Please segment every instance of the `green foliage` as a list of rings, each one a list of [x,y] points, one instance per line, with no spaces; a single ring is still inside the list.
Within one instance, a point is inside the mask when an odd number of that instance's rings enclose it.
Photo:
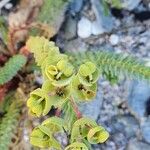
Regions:
[[[7,44],[7,40],[8,36],[7,38],[8,29],[6,28],[6,24],[5,20],[1,15],[0,18],[0,29],[2,36],[2,37],[6,45]]]
[[[110,7],[109,9],[109,4],[113,7],[120,9],[122,6],[121,0],[99,0],[102,1],[102,2],[104,13],[107,17],[110,13],[109,12]]]
[[[66,5],[68,0],[56,0],[58,1],[50,0],[44,0],[44,5],[42,6],[41,13],[40,11],[38,18],[36,19],[40,22],[45,23],[51,25],[55,27],[55,26],[58,20],[58,18],[61,18],[62,16],[62,10],[64,10],[64,8]]]
[[[11,80],[17,73],[21,68],[22,67],[25,65],[26,61],[26,57],[22,55],[18,55],[20,54],[16,55],[9,59],[7,63],[6,61],[6,64],[1,68],[0,69],[0,85],[2,85],[7,82]]]
[[[118,54],[110,52],[104,51],[97,51],[89,52],[90,51],[83,53],[71,53],[72,57],[70,58],[73,64],[74,63],[81,64],[86,61],[89,60],[95,63],[101,72],[106,78],[111,80],[112,78],[114,81],[121,75],[126,76],[133,79],[144,80],[144,79],[149,80],[150,80],[150,68],[145,66],[143,62],[141,62],[135,58],[133,57],[122,54]]]
[[[56,132],[62,132],[65,127],[66,129],[66,126],[64,120],[60,118],[56,117],[52,117],[46,120],[40,125],[34,129],[31,135],[30,142],[35,146],[37,146],[42,148],[49,147],[59,149],[61,149],[61,145],[56,140],[53,135]],[[49,130],[50,129],[52,130]]]
[[[122,2],[121,4],[121,0],[103,0],[103,3],[107,5],[108,4],[106,3],[111,4],[112,7],[121,8]]]
[[[65,148],[65,150],[83,150],[81,149],[85,150],[89,150],[85,144],[79,142],[75,142]]]
[[[9,148],[9,144],[11,143],[11,139],[12,139],[14,133],[17,126],[18,118],[20,114],[20,110],[22,103],[17,99],[10,97],[10,98],[12,102],[8,108],[7,107],[7,111],[6,113],[2,119],[2,121],[0,123],[0,149],[3,150],[8,150]]]
[[[88,118],[83,117],[80,112],[78,108],[76,103],[89,101],[93,99],[96,95],[97,89],[97,82],[100,76],[102,75],[113,82],[116,82],[117,78],[120,74],[123,74],[140,79],[150,79],[150,68],[144,66],[144,64],[131,57],[107,52],[97,52],[75,53],[71,53],[70,56],[60,53],[58,47],[53,43],[42,37],[30,37],[26,44],[29,50],[34,53],[34,56],[37,63],[41,68],[44,78],[44,82],[41,88],[39,88],[30,93],[30,97],[27,102],[27,106],[29,107],[29,113],[32,115],[37,117],[44,116],[50,111],[52,107],[62,111],[62,116],[61,113],[56,115],[60,117],[53,117],[48,119],[34,129],[31,135],[30,141],[33,145],[44,148],[54,148],[60,150],[62,148],[59,142],[55,139],[54,135],[56,132],[60,132],[64,131],[70,139],[70,145],[66,147],[66,150],[87,149],[91,149],[89,145],[90,144],[104,143],[108,138],[109,134],[103,127],[99,125],[94,121]]]

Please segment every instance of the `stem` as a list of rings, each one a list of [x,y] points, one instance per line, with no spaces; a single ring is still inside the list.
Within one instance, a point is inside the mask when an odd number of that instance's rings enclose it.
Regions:
[[[78,108],[77,104],[75,103],[73,97],[71,97],[70,100],[70,102],[72,106],[77,118],[79,119],[82,118],[82,115]]]

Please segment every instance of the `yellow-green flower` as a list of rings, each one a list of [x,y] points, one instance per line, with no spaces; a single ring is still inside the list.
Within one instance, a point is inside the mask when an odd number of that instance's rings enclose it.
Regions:
[[[94,83],[90,86],[87,86],[80,82],[79,78],[77,76],[75,77],[74,78],[72,82],[72,85],[75,98],[76,96],[78,100],[89,100],[93,99],[96,95],[97,89],[97,85],[98,84]]]
[[[89,61],[87,62],[86,62],[80,66],[78,74],[79,79],[82,84],[88,86],[92,86],[94,82],[95,83],[98,79],[99,77],[99,73],[98,69],[97,69],[95,64]]]
[[[49,118],[42,122],[42,124],[37,127],[33,130],[31,134],[30,139],[31,144],[34,144],[32,145],[37,146],[43,148],[49,148],[47,147],[52,148],[61,149],[61,147],[57,140],[53,137],[53,134],[57,132],[64,132],[64,127],[66,130],[66,126],[64,120],[60,118],[56,117],[52,117],[50,118]]]
[[[41,115],[45,115],[50,111],[51,107],[52,106],[48,97],[48,95],[45,95],[44,91],[41,89],[39,88],[30,93],[30,97],[27,102],[27,106],[29,107],[29,113],[34,116],[40,117]]]
[[[51,82],[47,80],[48,81],[45,81],[42,87],[42,88],[46,95],[48,95],[50,102],[53,106],[58,107],[62,105],[67,99],[70,95],[71,89],[71,85],[58,87],[53,85],[52,83],[51,85]]]
[[[102,126],[98,126],[96,127],[95,127],[89,130],[87,137],[88,141],[92,144],[103,143],[108,139],[109,135],[109,134]]]
[[[43,125],[41,125],[37,127],[32,131],[30,138],[30,143],[35,146],[37,146],[41,148],[47,148],[51,147],[52,148],[61,149],[61,146],[60,145],[53,136],[53,135],[50,129],[47,127]]]
[[[46,70],[45,68],[45,73],[47,77],[52,83],[53,85],[58,86],[63,86],[67,85],[71,82],[72,76],[74,72],[73,66],[69,63],[67,59],[65,60],[66,59],[61,59],[56,65],[50,64],[52,65],[47,65]]]

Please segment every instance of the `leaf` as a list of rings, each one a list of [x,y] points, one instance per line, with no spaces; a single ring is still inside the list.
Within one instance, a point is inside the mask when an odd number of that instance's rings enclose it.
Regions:
[[[69,134],[71,130],[74,123],[77,119],[76,115],[71,104],[70,105],[70,101],[66,101],[66,104],[65,102],[62,108],[64,109],[62,109],[64,114],[64,119],[67,123],[67,125],[69,132],[68,130]]]
[[[0,17],[0,29],[4,43],[7,44],[8,36],[7,38],[8,33],[8,29],[6,27],[6,23],[3,17],[1,15]]]
[[[71,53],[69,54],[73,57],[71,62],[74,64],[81,64],[86,61],[91,61],[96,63],[97,64],[97,68],[103,73],[105,74],[105,73],[109,74],[113,77],[118,76],[118,77],[122,75],[125,76],[126,76],[132,79],[143,80],[150,80],[150,67],[147,67],[144,63],[132,56],[132,57],[127,55],[121,54],[117,54],[112,52],[104,51],[98,51],[90,52],[92,51],[88,51],[84,53]],[[74,61],[75,60],[77,61]]]
[[[55,44],[54,42],[49,42],[49,40],[43,37],[33,37],[31,36],[26,43],[27,48],[34,54],[35,60],[38,66],[42,66],[42,70],[46,71],[45,70],[46,65],[52,64],[59,61],[62,55],[60,55],[59,49]]]
[[[73,143],[65,148],[65,150],[88,150],[88,149],[84,143],[76,142]]]
[[[4,66],[5,67],[0,68],[0,85],[2,85],[7,82],[11,80],[24,65],[25,65],[26,61],[26,57],[22,55],[16,55],[14,56],[8,60]]]
[[[3,118],[2,117],[2,121],[0,123],[0,150],[7,150],[9,147],[10,142],[11,144],[11,139],[13,136],[15,130],[16,130],[18,122],[18,118],[20,115],[20,113],[19,113],[21,109],[22,103],[19,98],[18,100],[16,97],[12,96],[13,97],[8,97],[10,98],[12,102],[7,109],[7,111]]]
[[[30,139],[31,144],[32,144],[39,147],[44,148],[49,148],[47,147],[52,148],[61,149],[61,147],[59,143],[53,136],[54,133],[58,132],[62,132],[65,127],[66,130],[66,125],[63,119],[56,117],[53,117],[49,118],[42,122],[42,124],[37,127],[32,131]]]
[[[58,117],[52,117],[47,119],[41,124],[43,125],[47,125],[45,126],[49,127],[49,130],[50,128],[52,133],[60,131],[59,132],[61,131],[62,133],[63,129],[67,130],[67,125],[64,120]]]

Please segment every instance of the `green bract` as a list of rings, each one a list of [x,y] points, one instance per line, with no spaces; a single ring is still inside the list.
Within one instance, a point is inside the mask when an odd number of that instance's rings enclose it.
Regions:
[[[95,127],[89,130],[87,137],[88,141],[92,144],[103,143],[108,139],[109,135],[109,134],[102,126],[98,126],[96,127]]]
[[[58,87],[53,85],[50,81],[46,80],[48,81],[45,81],[42,87],[42,88],[45,93],[49,98],[49,100],[51,104],[52,105],[56,107],[57,107],[61,106],[65,101],[66,103],[67,97],[68,99],[71,93],[71,85]]]
[[[82,118],[76,121],[73,125],[71,136],[71,140],[72,142],[83,139],[84,138],[86,138],[88,133],[90,129],[97,126],[96,122],[88,118],[84,117],[85,118]]]
[[[37,89],[32,92],[31,91],[30,97],[27,102],[27,106],[29,107],[29,113],[34,116],[40,117],[42,115],[46,115],[50,110],[52,105],[50,103],[50,99],[49,101],[48,95],[46,95],[42,89],[39,88]]]
[[[86,62],[80,66],[78,75],[80,82],[84,85],[88,86],[92,86],[93,84],[93,83],[97,82],[97,81],[99,77],[99,73],[98,69],[97,69],[95,64],[89,61],[87,62]]]
[[[48,65],[45,70],[45,73],[47,77],[52,83],[55,86],[63,86],[68,85],[71,81],[73,73],[73,66],[70,64],[69,64],[67,60],[62,59],[61,61],[60,59],[56,65]]]
[[[46,120],[40,125],[33,130],[31,134],[30,140],[31,144],[34,144],[32,145],[37,146],[43,148],[51,147],[52,148],[61,149],[61,146],[60,145],[53,136],[54,133],[57,132],[62,132],[64,127],[65,129],[66,127],[64,126],[66,126],[64,122],[65,121],[60,118],[56,117],[52,117]]]
[[[90,86],[85,85],[82,83],[80,81],[78,77],[79,76],[75,76],[72,82],[73,91],[74,93],[74,97],[75,97],[79,100],[91,100],[96,96],[97,88],[97,84],[95,83]]]
[[[75,142],[65,148],[65,150],[88,150],[87,146],[84,144],[79,142]]]

